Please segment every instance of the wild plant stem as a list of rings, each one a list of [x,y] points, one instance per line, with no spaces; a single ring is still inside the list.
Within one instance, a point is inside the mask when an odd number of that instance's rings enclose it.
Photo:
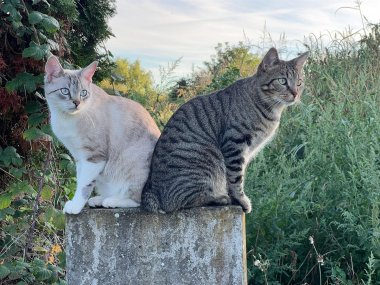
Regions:
[[[39,204],[43,187],[44,185],[45,176],[48,170],[51,161],[52,155],[52,143],[50,140],[48,143],[46,157],[44,162],[43,171],[38,183],[38,189],[33,208],[33,212],[31,220],[31,224],[27,235],[26,242],[24,249],[24,257],[26,256],[27,258],[27,255],[31,247],[34,235],[35,226],[38,215],[39,209]]]

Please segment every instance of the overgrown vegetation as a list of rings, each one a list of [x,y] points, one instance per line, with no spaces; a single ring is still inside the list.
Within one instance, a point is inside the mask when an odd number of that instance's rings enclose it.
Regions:
[[[249,284],[380,284],[380,161],[380,116],[378,111],[380,96],[380,25],[371,25],[359,42],[352,36],[336,36],[327,46],[317,39],[305,44],[311,55],[306,68],[306,89],[301,104],[286,111],[277,137],[248,168],[245,188],[253,203],[253,213],[247,216],[247,237]],[[0,48],[0,284],[64,284],[64,217],[61,212],[64,201],[72,197],[75,187],[75,166],[67,151],[52,136],[47,120],[47,109],[41,86],[44,60],[50,52],[57,54],[69,64],[84,66],[97,59],[101,67],[96,79],[110,93],[131,98],[144,104],[162,128],[178,106],[193,97],[223,88],[238,79],[253,74],[260,60],[260,56],[252,52],[251,47],[243,43],[235,45],[219,44],[211,59],[189,77],[173,81],[171,75],[178,62],[162,70],[162,82],[155,86],[150,74],[141,68],[139,62],[129,62],[125,59],[110,61],[110,53],[103,48],[103,40],[112,35],[106,20],[115,13],[113,1],[83,1],[7,0],[0,3],[0,40],[3,44]]]
[[[46,104],[42,95],[43,72],[44,62],[48,55],[52,52],[66,60],[66,64],[87,64],[96,59],[99,59],[102,72],[98,73],[99,80],[108,73],[113,64],[108,61],[109,53],[102,51],[99,47],[111,34],[107,25],[107,19],[115,13],[114,1],[76,1],[72,0],[58,1],[36,0],[31,1],[21,0],[5,0],[0,2],[0,182],[0,284],[65,284],[64,277],[65,260],[63,239],[64,227],[64,217],[61,210],[63,202],[71,196],[75,188],[74,164],[67,152],[53,139],[48,125]]]

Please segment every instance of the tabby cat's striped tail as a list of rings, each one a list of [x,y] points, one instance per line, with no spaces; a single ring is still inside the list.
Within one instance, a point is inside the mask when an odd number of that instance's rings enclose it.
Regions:
[[[152,191],[150,177],[149,177],[147,182],[146,182],[142,191],[141,203],[141,207],[145,210],[149,212],[156,213],[162,212],[160,209],[160,204],[158,196],[154,193]]]

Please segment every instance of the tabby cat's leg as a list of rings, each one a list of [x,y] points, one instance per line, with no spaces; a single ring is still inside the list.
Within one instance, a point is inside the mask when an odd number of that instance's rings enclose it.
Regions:
[[[78,214],[83,208],[91,194],[93,189],[95,185],[95,179],[104,168],[105,164],[105,161],[98,162],[94,163],[87,161],[77,161],[77,189],[74,195],[73,199],[67,202],[64,207],[63,212],[69,214]]]
[[[230,147],[224,153],[226,168],[229,191],[229,195],[241,205],[245,213],[251,212],[251,203],[249,198],[245,194],[243,189],[244,181],[244,172],[245,160],[242,154],[243,150],[239,148],[235,145],[234,147]]]

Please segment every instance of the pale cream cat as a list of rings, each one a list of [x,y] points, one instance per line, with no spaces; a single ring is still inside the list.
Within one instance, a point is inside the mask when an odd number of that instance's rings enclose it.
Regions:
[[[154,121],[147,111],[138,103],[128,99],[107,94],[91,82],[98,63],[94,62],[81,70],[64,70],[56,57],[52,56],[48,59],[45,68],[45,94],[50,111],[51,125],[54,133],[70,152],[76,161],[77,179],[77,188],[73,199],[65,204],[63,211],[69,214],[78,214],[88,201],[89,206],[118,207],[136,207],[140,205],[142,188],[148,176],[152,153],[160,132]],[[94,186],[98,195],[89,199]]]

